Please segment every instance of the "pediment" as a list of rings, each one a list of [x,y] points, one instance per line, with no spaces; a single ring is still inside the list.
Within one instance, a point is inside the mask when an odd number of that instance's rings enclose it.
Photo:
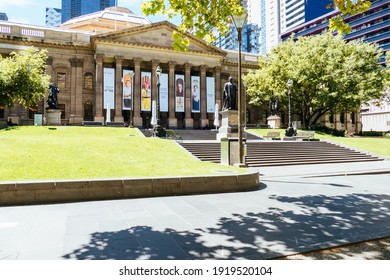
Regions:
[[[114,44],[116,43],[148,47],[168,49],[174,50],[173,49],[172,45],[174,41],[172,38],[173,32],[177,31],[177,27],[168,21],[161,21],[163,22],[154,23],[141,26],[133,27],[105,33],[92,36],[92,39],[96,45],[100,42],[110,42]],[[190,41],[188,48],[188,52],[203,52],[220,56],[225,56],[227,53],[218,48],[207,44],[203,41],[196,38],[192,34],[187,34]]]

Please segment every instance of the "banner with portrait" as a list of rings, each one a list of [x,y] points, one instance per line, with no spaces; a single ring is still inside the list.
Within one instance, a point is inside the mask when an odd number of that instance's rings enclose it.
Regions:
[[[151,72],[141,72],[141,111],[151,111]]]
[[[184,112],[185,110],[185,93],[184,95],[185,90],[184,75],[180,75],[176,74],[175,77],[175,111],[178,112]]]
[[[166,73],[162,73],[160,77],[160,86],[159,105],[159,111],[162,112],[167,112],[169,111],[168,107],[169,107],[168,101],[169,103],[168,94],[168,74]]]
[[[191,112],[195,113],[199,113],[200,111],[200,77],[198,76],[191,76]]]
[[[104,72],[103,81],[104,84],[103,89],[103,97],[104,95],[103,108],[106,109],[114,109],[115,107],[115,69],[113,68],[104,68]]]
[[[123,102],[122,106],[123,110],[132,110],[133,104],[133,78],[134,72],[131,70],[123,70]]]
[[[215,111],[215,102],[216,104],[215,97],[215,78],[213,77],[206,77],[206,87],[207,105],[207,113],[214,113]]]

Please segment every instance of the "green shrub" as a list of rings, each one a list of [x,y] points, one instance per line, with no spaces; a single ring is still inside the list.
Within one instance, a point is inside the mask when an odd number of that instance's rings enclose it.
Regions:
[[[334,128],[331,128],[326,126],[322,126],[316,125],[318,126],[312,126],[311,129],[316,131],[325,133],[331,135],[340,137],[344,137],[346,132],[344,131],[346,130],[338,130]]]

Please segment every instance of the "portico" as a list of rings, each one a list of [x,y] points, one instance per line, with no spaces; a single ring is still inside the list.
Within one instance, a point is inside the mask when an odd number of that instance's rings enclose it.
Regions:
[[[208,45],[194,37],[190,39],[190,44],[187,52],[175,51],[172,46],[172,33],[177,30],[174,25],[166,21],[153,24],[116,31],[92,36],[92,46],[95,52],[96,74],[96,107],[94,121],[104,121],[104,110],[107,110],[104,99],[104,68],[115,69],[115,108],[110,108],[114,122],[123,122],[127,118],[123,116],[123,106],[122,102],[123,90],[122,84],[123,70],[134,71],[133,100],[133,125],[138,126],[147,126],[150,119],[151,112],[150,108],[142,108],[141,104],[142,94],[142,87],[141,80],[143,73],[150,73],[151,100],[157,100],[157,92],[155,70],[159,65],[163,73],[168,74],[168,97],[167,104],[168,110],[161,110],[162,126],[176,128],[199,128],[211,124],[214,117],[212,109],[207,107],[207,77],[213,77],[214,103],[221,104],[221,96],[219,92],[221,88],[221,61],[227,55],[224,51]],[[184,111],[176,107],[175,85],[176,75],[184,75]],[[193,111],[192,100],[191,77],[199,77],[200,101],[200,107],[198,111]]]

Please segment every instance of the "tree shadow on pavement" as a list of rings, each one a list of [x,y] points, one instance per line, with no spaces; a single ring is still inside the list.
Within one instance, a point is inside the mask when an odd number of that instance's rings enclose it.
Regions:
[[[236,213],[228,217],[220,217],[214,226],[189,230],[179,230],[172,228],[161,230],[156,229],[150,226],[142,225],[119,231],[111,232],[97,232],[92,234],[89,243],[62,257],[66,259],[130,259],[134,260],[147,259],[157,259],[161,260],[180,259],[268,259],[280,256],[346,244],[359,241],[381,237],[390,236],[390,195],[362,194],[356,193],[347,195],[333,196],[318,195],[314,196],[293,197],[283,196],[271,196],[270,199],[274,200],[276,206],[283,202],[283,209],[276,207],[271,207],[265,212],[257,212]]]

